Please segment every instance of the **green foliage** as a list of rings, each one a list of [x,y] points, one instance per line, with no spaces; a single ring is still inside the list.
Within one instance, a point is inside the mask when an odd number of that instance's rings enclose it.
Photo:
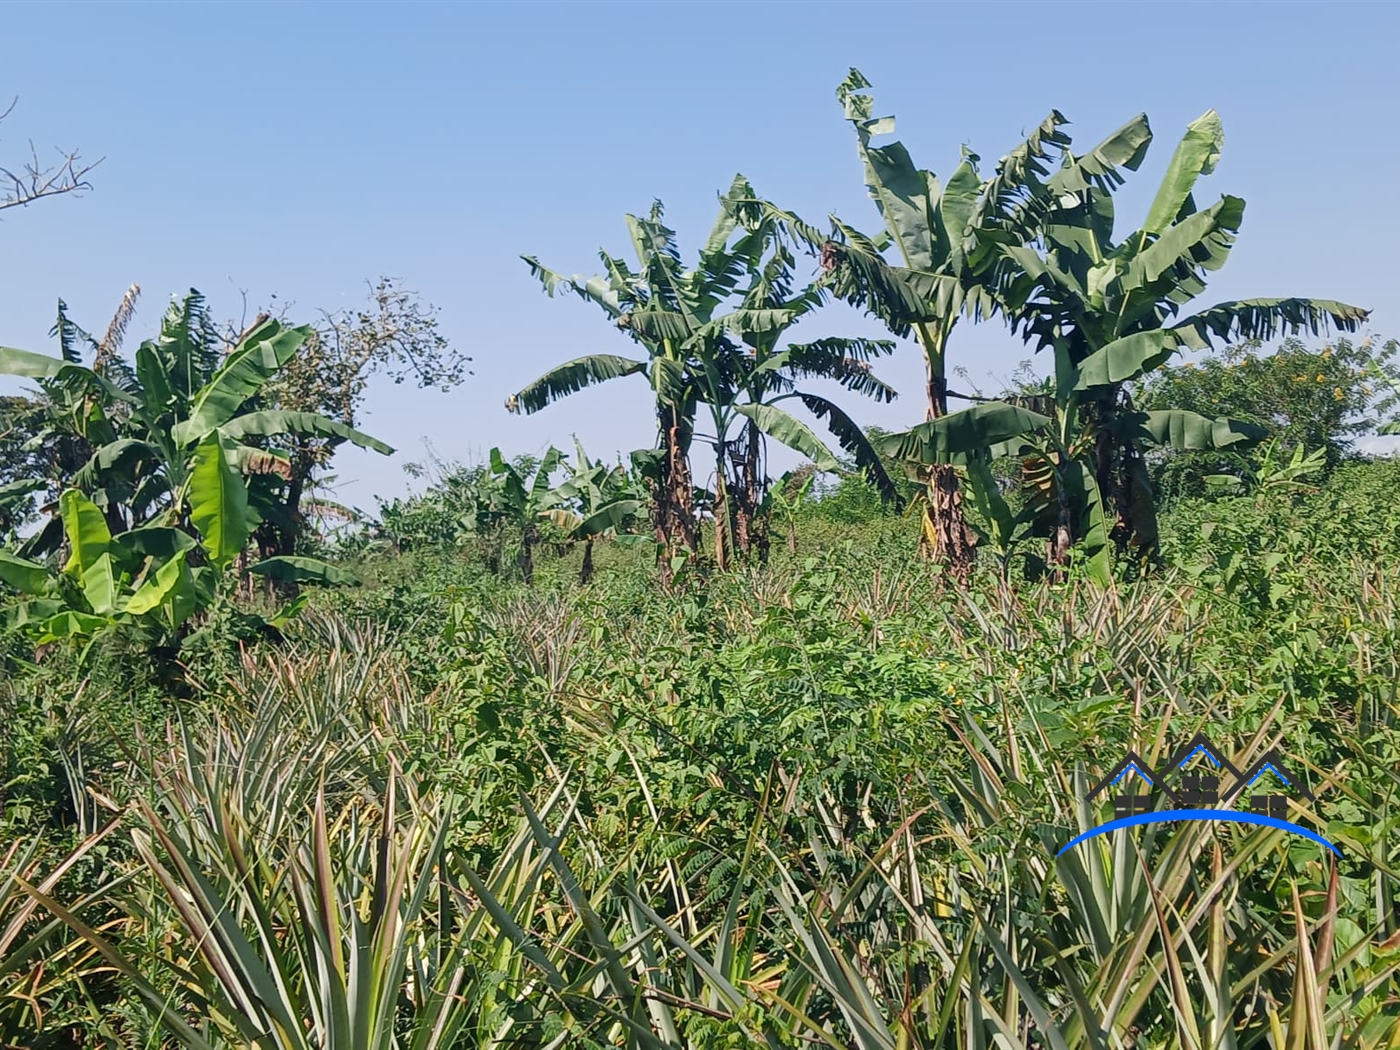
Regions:
[[[564,288],[595,304],[647,353],[644,360],[599,353],[558,366],[508,399],[508,410],[532,412],[592,385],[641,374],[651,387],[660,451],[651,468],[652,519],[665,547],[663,563],[699,548],[691,449],[701,408],[709,413],[715,468],[712,481],[716,562],[724,569],[734,553],[745,553],[763,524],[754,517],[766,494],[764,444],[769,437],[794,449],[826,470],[837,469],[837,458],[811,428],[778,403],[796,400],[822,421],[844,451],[890,499],[895,489],[858,425],[829,398],[797,389],[798,379],[827,378],[856,393],[888,401],[896,394],[870,372],[869,360],[894,349],[889,341],[833,338],[782,346],[788,330],[822,304],[825,292],[819,283],[796,288],[795,259],[783,236],[786,226],[758,201],[744,177],[736,175],[695,267],[684,269],[674,233],[663,224],[661,203],[656,201],[648,217],[626,216],[639,269],[605,252],[606,276],[565,276],[523,257],[549,296]]]
[[[40,379],[44,424],[32,441],[86,446],[88,461],[68,478],[30,480],[43,484],[61,480],[63,490],[51,523],[20,545],[18,554],[3,553],[4,582],[24,597],[3,611],[9,625],[25,628],[38,645],[74,640],[89,644],[99,635],[128,629],[147,648],[174,651],[188,631],[191,620],[211,607],[230,567],[243,557],[256,527],[276,506],[267,476],[276,476],[282,457],[259,443],[285,434],[335,437],[387,454],[393,450],[378,440],[316,413],[265,410],[258,399],[265,386],[296,354],[309,333],[268,320],[256,325],[223,357],[214,352],[212,329],[201,298],[194,292],[168,309],[159,338],[140,345],[134,372],[90,338],[97,356],[92,370],[77,363],[76,339],[84,334],[60,312],[61,359],[6,349],[0,359],[0,370]],[[284,582],[338,582],[345,575],[313,558],[277,556],[260,561],[254,572]],[[253,619],[255,630],[280,627],[296,608],[288,604],[272,620]],[[62,573],[52,576],[39,559],[68,552]],[[98,369],[118,377],[115,386]]]
[[[1372,416],[1387,414],[1398,399],[1386,388],[1385,377],[1395,377],[1395,358],[1400,346],[1393,339],[1376,348],[1371,339],[1355,342],[1341,338],[1320,348],[1310,348],[1297,339],[1288,339],[1272,353],[1262,354],[1257,343],[1236,345],[1192,363],[1159,371],[1143,383],[1133,399],[1141,408],[1154,409],[1169,405],[1208,415],[1224,415],[1260,426],[1286,447],[1324,451],[1327,471],[1333,470],[1351,451],[1354,438],[1373,426]],[[1207,494],[1205,476],[1216,472],[1242,475],[1250,459],[1234,454],[1192,453],[1171,454],[1154,468],[1154,478],[1169,497]]]
[[[362,1008],[366,1035],[379,1015],[402,1041],[440,1021],[500,1047],[533,1046],[544,1029],[581,1044],[684,1048],[726,1045],[1031,1046],[1050,1037],[1089,1050],[1136,1026],[1142,1045],[1182,1045],[1229,1025],[1241,1047],[1306,1023],[1358,1046],[1383,1046],[1392,1018],[1396,851],[1396,634],[1394,462],[1344,467],[1316,489],[1184,504],[1164,520],[1165,578],[1100,590],[992,575],[963,595],[941,589],[877,517],[854,528],[821,521],[818,501],[795,512],[805,553],[666,593],[623,548],[597,583],[581,589],[543,563],[533,589],[492,576],[446,547],[364,562],[365,589],[322,593],[279,651],[263,650],[215,677],[171,728],[119,729],[141,775],[132,783],[92,722],[83,782],[125,809],[125,848],[98,864],[82,888],[37,883],[64,855],[50,849],[26,882],[60,952],[37,989],[42,1004],[95,1029],[71,997],[80,979],[125,1003],[126,1029],[138,1031],[139,1001],[205,1040],[270,1027],[274,1045],[298,1046]],[[1321,907],[1331,874],[1317,851],[1267,830],[1181,826],[1141,838],[1144,870],[1126,837],[1051,862],[1057,846],[1096,819],[1077,800],[1126,747],[1168,749],[1201,725],[1247,749],[1278,738],[1317,796],[1321,831],[1342,844],[1334,910]],[[79,794],[58,779],[14,786],[11,824],[30,837]],[[497,471],[531,492],[541,463]],[[36,755],[45,749],[33,720],[9,719]],[[337,963],[373,941],[372,967]],[[13,952],[15,972],[33,981],[28,956]],[[112,552],[83,543],[90,567]],[[1293,988],[1305,964],[1317,990]],[[93,682],[87,705],[112,705]],[[94,893],[120,872],[123,888]]]

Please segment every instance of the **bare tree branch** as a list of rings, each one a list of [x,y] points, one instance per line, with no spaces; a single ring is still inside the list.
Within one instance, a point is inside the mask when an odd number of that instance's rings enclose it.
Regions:
[[[77,194],[92,188],[86,177],[105,157],[91,163],[85,163],[78,152],[58,150],[60,160],[46,167],[42,165],[32,139],[29,143],[31,158],[21,171],[0,166],[0,210],[27,205],[41,198],[65,194]],[[17,96],[0,115],[1,122],[12,113],[18,101]]]

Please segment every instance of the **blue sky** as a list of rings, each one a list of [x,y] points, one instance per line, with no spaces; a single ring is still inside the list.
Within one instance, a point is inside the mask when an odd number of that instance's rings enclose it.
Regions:
[[[1057,107],[1082,149],[1145,109],[1157,136],[1147,162],[1120,197],[1120,222],[1136,224],[1185,124],[1213,106],[1227,129],[1223,163],[1197,195],[1240,194],[1248,203],[1241,240],[1205,298],[1313,294],[1371,307],[1374,332],[1400,334],[1391,294],[1400,214],[1386,202],[1400,161],[1393,51],[1400,15],[1386,3],[616,3],[107,3],[8,3],[0,95],[20,104],[0,129],[0,163],[22,161],[27,139],[107,158],[93,174],[94,192],[4,213],[0,236],[0,344],[55,351],[47,336],[60,295],[80,323],[100,328],[133,280],[145,293],[127,348],[152,333],[169,295],[196,286],[222,318],[280,297],[305,314],[357,304],[373,276],[390,273],[440,307],[444,332],[474,358],[474,376],[450,395],[382,384],[372,389],[364,427],[401,450],[392,460],[354,451],[338,459],[342,499],[367,508],[410,485],[400,465],[426,459],[426,442],[447,460],[478,460],[495,443],[514,454],[579,437],[594,456],[650,444],[649,401],[639,379],[581,394],[530,418],[507,415],[502,400],[556,362],[631,345],[578,299],[546,299],[517,257],[528,252],[557,270],[593,272],[598,247],[625,248],[624,212],[642,212],[659,196],[688,253],[710,227],[718,193],[741,170],[760,192],[812,219],[833,212],[869,230],[877,224],[833,89],[853,64],[874,83],[878,112],[898,115],[899,133],[920,165],[946,175],[966,142],[990,163]],[[951,356],[992,389],[1029,353],[996,323],[959,331]],[[906,394],[888,408],[849,404],[860,420],[892,427],[921,420],[919,357],[911,344],[880,368]],[[797,334],[881,334],[871,322],[840,306],[807,321]]]

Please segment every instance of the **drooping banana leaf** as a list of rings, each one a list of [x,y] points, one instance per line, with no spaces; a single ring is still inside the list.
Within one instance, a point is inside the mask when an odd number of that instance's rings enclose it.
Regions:
[[[0,375],[64,382],[91,389],[99,389],[113,399],[130,402],[133,398],[114,384],[81,365],[35,352],[0,346]]]
[[[1221,303],[1180,320],[1172,328],[1182,336],[1183,343],[1193,349],[1208,349],[1213,338],[1228,342],[1255,339],[1268,341],[1285,332],[1318,334],[1330,325],[1341,331],[1354,332],[1368,319],[1370,311],[1337,301],[1305,298],[1258,298]]]
[[[150,557],[162,562],[196,546],[196,541],[185,531],[171,527],[155,524],[148,524],[123,532],[113,538],[113,543],[127,554],[129,559],[136,560]]]
[[[219,427],[222,433],[236,441],[243,441],[250,437],[269,437],[281,435],[296,435],[340,438],[360,447],[388,455],[392,455],[395,449],[381,441],[319,413],[282,410],[262,410],[236,416]]]
[[[550,510],[546,515],[554,524],[576,539],[600,536],[622,527],[628,519],[640,513],[645,505],[643,500],[628,499],[614,501],[585,516],[562,509]]]
[[[841,468],[839,461],[809,427],[782,409],[770,404],[737,404],[734,409],[740,414],[752,420],[762,432],[807,457],[823,472],[839,472]]]
[[[899,505],[901,497],[898,487],[890,476],[874,445],[855,421],[832,401],[814,394],[797,394],[805,407],[820,419],[824,420],[843,451],[854,458],[858,467],[875,487],[886,502]]]
[[[360,582],[353,574],[318,559],[299,556],[275,556],[248,566],[248,572],[282,582],[311,583],[357,586]]]
[[[958,464],[994,445],[1020,436],[1052,423],[1049,417],[1003,402],[988,402],[937,418],[904,432],[883,437],[878,444],[883,453],[894,458],[923,464]]]
[[[1137,428],[1139,436],[1154,444],[1165,445],[1181,450],[1218,449],[1255,443],[1268,435],[1264,427],[1228,418],[1212,418],[1186,410],[1158,410],[1133,414],[1126,422],[1127,426]]]
[[[49,572],[44,566],[16,556],[5,550],[0,550],[0,581],[25,594],[40,596],[46,594],[51,586]]]
[[[646,362],[608,354],[598,354],[570,361],[551,370],[508,400],[507,407],[512,412],[533,413],[562,398],[592,385],[644,371],[647,366]]]
[[[968,457],[968,483],[966,487],[976,508],[987,524],[993,545],[1001,555],[1009,552],[1015,540],[1019,522],[1002,493],[996,479],[989,468],[987,460],[979,456]]]
[[[36,644],[43,645],[72,638],[91,637],[111,623],[108,618],[72,610],[66,610],[42,622]]]

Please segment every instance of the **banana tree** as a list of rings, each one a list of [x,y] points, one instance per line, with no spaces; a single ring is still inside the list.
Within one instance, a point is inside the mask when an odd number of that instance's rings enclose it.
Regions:
[[[1043,202],[1090,186],[1114,184],[1120,167],[1135,167],[1141,159],[1142,141],[1134,126],[1121,129],[1083,158],[1068,158],[1052,176],[1051,159],[1063,155],[1070,141],[1061,128],[1066,118],[1053,110],[1028,138],[1002,158],[990,178],[979,174],[980,157],[967,150],[945,186],[932,172],[916,168],[903,143],[874,146],[871,139],[894,132],[893,117],[874,118],[870,83],[853,68],[836,93],[855,131],[868,191],[886,226],[878,236],[867,236],[833,215],[829,233],[762,202],[755,202],[821,255],[827,286],[839,297],[877,317],[897,336],[916,339],[926,367],[926,425],[935,425],[950,414],[949,398],[969,398],[948,388],[948,346],[954,327],[964,316],[976,321],[998,310],[997,291],[1003,260],[998,247],[1033,240],[1048,211]],[[940,459],[919,463],[916,475],[926,486],[921,545],[925,552],[946,562],[956,581],[965,582],[972,566],[974,537],[963,510],[957,471],[952,463]]]
[[[673,233],[662,224],[662,207],[658,200],[647,218],[625,217],[640,269],[633,272],[622,259],[600,251],[606,275],[567,277],[543,266],[533,256],[522,257],[550,297],[565,288],[600,307],[616,326],[647,352],[642,360],[611,354],[596,354],[573,360],[554,368],[507,400],[508,411],[533,413],[562,398],[599,383],[631,375],[644,375],[652,390],[660,456],[650,483],[653,525],[662,557],[663,572],[681,552],[694,553],[699,547],[689,455],[694,429],[696,395],[683,345],[694,327],[708,320],[708,312],[727,288],[711,286],[716,275],[702,270],[682,271]]]
[[[853,68],[836,93],[855,131],[868,191],[886,226],[878,237],[868,237],[833,216],[831,233],[820,239],[819,249],[828,280],[837,295],[877,316],[898,336],[915,338],[925,361],[926,420],[933,421],[949,414],[948,344],[955,325],[964,315],[977,319],[996,309],[987,284],[996,262],[995,242],[1021,237],[1021,204],[1048,171],[1045,160],[1065,147],[1069,139],[1059,130],[1065,119],[1053,111],[1030,138],[1002,159],[993,178],[980,176],[977,155],[967,152],[944,186],[931,171],[917,169],[901,141],[874,147],[871,138],[894,132],[893,117],[874,118],[870,82]],[[974,538],[962,508],[956,470],[947,463],[929,463],[921,474],[927,487],[921,547],[946,562],[956,581],[965,582],[972,564]],[[892,249],[898,262],[885,258]]]
[[[899,493],[865,432],[832,400],[796,386],[799,379],[826,379],[854,393],[888,403],[898,394],[871,371],[871,360],[894,351],[890,340],[827,337],[808,343],[783,345],[790,328],[821,305],[828,294],[820,282],[795,288],[795,257],[783,237],[784,226],[768,211],[748,207],[754,193],[746,181],[736,178],[725,205],[765,249],[761,264],[751,266],[739,308],[721,319],[728,331],[714,342],[702,344],[700,395],[711,416],[715,457],[715,546],[717,563],[724,569],[731,554],[746,555],[753,547],[766,557],[767,539],[764,509],[771,480],[766,475],[765,438],[770,437],[806,456],[821,471],[837,472],[843,469],[833,450],[806,424],[788,412],[782,402],[797,401],[820,421],[887,501],[898,501]]]
[[[286,457],[270,444],[281,435],[309,435],[342,439],[387,455],[393,451],[387,444],[317,413],[280,411],[263,405],[259,392],[293,356],[310,332],[308,328],[285,328],[270,319],[254,327],[225,355],[221,353],[202,298],[193,291],[167,310],[158,339],[145,341],[136,352],[134,368],[97,344],[93,368],[81,366],[64,339],[64,358],[0,348],[0,373],[38,379],[48,401],[65,412],[50,411],[50,424],[34,440],[53,441],[67,433],[79,435],[92,452],[71,473],[56,480],[84,490],[104,512],[113,533],[166,517],[190,530],[189,491],[194,470],[201,463],[197,450],[216,434],[227,443],[227,466],[240,475],[283,475]],[[38,556],[56,549],[63,537],[54,521],[35,537],[25,553]],[[266,487],[253,486],[250,510],[253,524],[272,508]]]
[[[785,529],[787,547],[790,553],[797,552],[797,516],[808,503],[817,477],[816,471],[809,471],[803,476],[798,472],[788,471],[767,492],[761,511],[766,516],[779,515]]]
[[[188,624],[214,602],[220,586],[221,568],[204,557],[208,554],[186,531],[166,525],[148,524],[113,535],[100,508],[77,489],[68,489],[60,497],[58,515],[70,554],[60,571],[0,549],[0,581],[17,594],[17,600],[0,609],[0,619],[7,628],[23,630],[37,647],[60,642],[83,642],[82,659],[95,640],[121,630],[135,636],[151,653],[173,655]],[[311,579],[327,583],[351,583],[354,579],[339,569],[309,559],[292,557],[247,566],[247,572],[280,578]],[[249,617],[261,632],[280,630],[305,602],[297,598],[271,618]]]
[[[136,289],[133,285],[101,343],[70,319],[65,302],[59,299],[56,323],[49,333],[59,341],[59,359],[0,347],[0,373],[36,380],[36,396],[8,399],[5,425],[6,449],[13,458],[6,471],[11,483],[35,494],[47,491],[55,497],[90,457],[95,447],[116,440],[121,422],[129,413],[129,397],[100,367],[121,335],[134,304]],[[95,368],[89,370],[81,364],[85,349],[92,349]],[[114,518],[109,524],[120,528],[120,522]]]
[[[483,482],[481,518],[484,524],[498,531],[501,526],[512,525],[520,530],[521,544],[518,556],[518,564],[525,584],[533,583],[533,549],[540,539],[539,522],[551,510],[555,499],[549,478],[562,462],[563,454],[551,446],[530,477],[516,465],[506,461],[497,447],[491,450],[489,472]]]
[[[130,542],[142,556],[161,559],[155,564],[115,557],[111,566],[114,594],[109,602],[101,592],[72,607],[68,633],[88,637],[99,624],[82,616],[116,616],[129,610],[120,599],[122,573],[133,587],[142,572],[165,570],[169,582],[181,574],[180,564],[221,574],[237,560],[244,569],[282,584],[343,582],[344,575],[318,560],[293,556],[266,558],[248,566],[244,551],[261,513],[244,476],[276,469],[281,457],[261,444],[284,433],[306,433],[338,437],[388,455],[389,446],[321,415],[264,409],[257,402],[258,389],[295,353],[307,329],[285,329],[275,321],[265,321],[246,334],[225,358],[219,356],[206,336],[207,318],[196,292],[168,310],[159,339],[141,344],[133,369],[107,361],[105,369],[117,382],[70,360],[0,348],[0,373],[32,377],[67,396],[81,394],[83,438],[95,447],[87,461],[72,477],[70,507],[96,507],[103,527],[99,533],[85,515],[64,517],[62,499],[45,527],[24,544],[17,557],[28,564],[67,547],[69,573],[99,572],[98,592],[106,590],[106,572],[76,555],[80,545],[96,535],[97,550]],[[187,616],[170,625],[177,633]]]
[[[771,436],[807,455],[836,463],[809,428],[772,403],[771,393],[793,394],[780,377],[822,371],[853,389],[875,389],[861,360],[852,360],[852,351],[883,352],[883,345],[870,341],[825,344],[780,357],[775,346],[780,335],[821,300],[818,290],[791,291],[791,257],[778,244],[778,228],[773,222],[747,220],[737,203],[753,198],[747,183],[740,175],[734,181],[694,269],[683,269],[674,233],[663,225],[659,201],[646,219],[627,216],[639,270],[604,252],[605,277],[562,276],[524,257],[550,296],[564,287],[601,307],[648,354],[643,360],[602,353],[571,361],[552,370],[506,401],[508,410],[530,413],[583,388],[627,375],[645,375],[652,388],[660,454],[650,473],[653,523],[666,574],[686,554],[699,550],[699,530],[690,453],[700,404],[707,404],[715,431],[708,439],[716,449],[717,523],[723,536],[733,504],[726,487],[732,430],[741,418],[753,422],[735,470],[754,507],[762,500],[762,436]],[[796,393],[827,424],[843,447],[872,469],[881,469],[859,429],[827,399]],[[718,554],[722,564],[729,554],[722,538]]]
[[[1323,447],[1308,453],[1302,444],[1293,447],[1290,458],[1285,462],[1282,457],[1282,444],[1276,434],[1260,447],[1257,465],[1249,466],[1244,477],[1233,474],[1208,474],[1203,479],[1210,490],[1223,494],[1237,495],[1252,491],[1261,508],[1267,497],[1288,493],[1313,492],[1317,489],[1303,480],[1323,474],[1327,466],[1327,450]]]
[[[1014,546],[1030,536],[1047,540],[1046,563],[1061,577],[1075,549],[1089,577],[1106,584],[1112,579],[1111,538],[1106,506],[1093,469],[1093,455],[1100,433],[1082,410],[1081,394],[1098,389],[1087,377],[1080,388],[1072,386],[1061,397],[1053,382],[965,409],[879,440],[884,454],[913,463],[941,463],[966,469],[972,496],[986,524],[982,538],[996,552],[1003,575]],[[1192,449],[1243,448],[1265,436],[1263,429],[1238,420],[1208,417],[1184,410],[1123,412],[1115,420],[1114,439],[1132,444],[1139,457],[1152,446]],[[1014,512],[990,469],[990,463],[1005,456],[1021,459],[1022,507]]]
[[[1063,441],[1054,453],[1079,460],[1093,475],[1065,488],[1083,487],[1087,502],[1102,501],[1108,535],[1121,550],[1132,546],[1148,554],[1156,550],[1157,534],[1151,489],[1142,456],[1143,437],[1158,416],[1135,411],[1124,385],[1167,362],[1178,351],[1208,349],[1215,340],[1270,339],[1283,332],[1320,331],[1331,325],[1352,332],[1368,317],[1364,309],[1334,301],[1299,298],[1256,299],[1225,302],[1183,317],[1180,310],[1204,291],[1208,274],[1224,265],[1241,224],[1245,201],[1231,195],[1200,211],[1192,194],[1199,178],[1214,171],[1224,141],[1221,121],[1212,109],[1189,126],[1154,197],[1143,226],[1115,243],[1112,191],[1121,179],[1086,183],[1069,191],[1058,174],[1032,196],[1035,242],[998,245],[1003,257],[996,298],[1013,330],[1054,356],[1054,398],[1065,435],[1082,426],[1082,443]],[[1147,118],[1143,114],[1125,126],[1143,154],[1152,139]],[[1043,466],[1059,471],[1071,469],[1063,458]],[[1067,152],[1061,175],[1077,161]],[[1052,559],[1065,553],[1064,543],[1052,547]],[[1165,424],[1169,439],[1180,432]],[[1199,424],[1188,428],[1200,438]]]
[[[568,466],[569,476],[549,493],[549,498],[558,504],[544,513],[573,543],[581,542],[585,545],[579,583],[589,583],[594,573],[593,550],[597,538],[616,534],[645,507],[646,492],[621,464],[610,469],[601,461],[590,461],[579,441],[575,438],[576,460]]]

